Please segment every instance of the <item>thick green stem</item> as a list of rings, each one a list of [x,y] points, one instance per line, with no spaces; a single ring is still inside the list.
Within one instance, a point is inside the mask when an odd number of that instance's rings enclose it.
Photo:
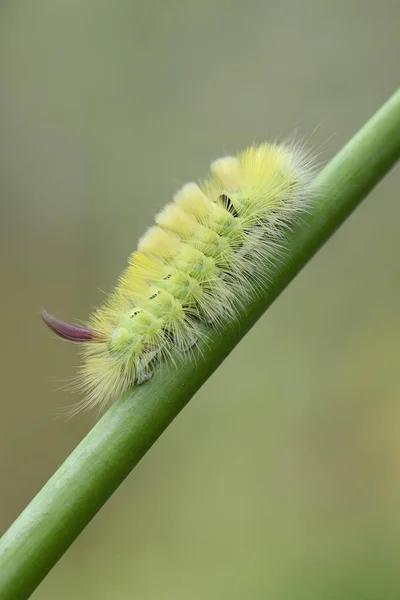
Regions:
[[[316,179],[318,197],[306,218],[288,237],[288,252],[286,258],[268,272],[269,282],[265,294],[256,296],[240,309],[237,321],[226,326],[223,331],[210,332],[208,345],[195,350],[182,359],[178,367],[166,366],[158,370],[150,381],[127,394],[114,404],[73,452],[5,534],[0,542],[0,599],[14,600],[27,598],[141,458],[196,392],[268,307],[316,252],[400,157],[400,91],[398,91],[320,173]]]

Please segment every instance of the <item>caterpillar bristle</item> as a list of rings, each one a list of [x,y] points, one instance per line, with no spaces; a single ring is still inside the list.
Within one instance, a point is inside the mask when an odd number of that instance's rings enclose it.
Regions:
[[[87,395],[75,411],[93,407],[102,408],[124,391],[149,379],[157,365],[177,363],[175,358],[201,341],[204,348],[207,343],[207,326],[216,329],[229,320],[235,319],[238,308],[252,296],[265,289],[268,265],[279,262],[285,249],[285,234],[307,210],[312,194],[313,163],[303,144],[264,144],[250,147],[236,156],[228,156],[214,161],[211,166],[211,177],[199,184],[187,183],[175,194],[172,201],[155,217],[156,224],[149,228],[141,238],[114,290],[107,300],[91,317],[87,326],[70,325],[42,311],[42,319],[51,330],[63,339],[81,343],[83,363],[79,371],[77,386]]]
[[[200,220],[205,218],[212,213],[213,207],[212,203],[201,190],[199,186],[195,183],[187,183],[173,196],[174,203],[187,214],[191,215],[196,219]]]
[[[63,339],[74,342],[85,342],[93,340],[96,336],[94,332],[89,328],[66,323],[66,322],[60,320],[51,315],[47,311],[43,310],[41,312],[41,318],[50,329],[57,335]]]
[[[213,176],[216,178],[223,188],[228,189],[233,191],[239,188],[241,177],[241,169],[240,164],[236,157],[228,156],[215,160],[211,165],[210,170]]]

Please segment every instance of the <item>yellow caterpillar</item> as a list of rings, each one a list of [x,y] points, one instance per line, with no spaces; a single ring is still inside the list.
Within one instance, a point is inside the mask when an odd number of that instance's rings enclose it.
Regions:
[[[172,354],[189,350],[203,334],[205,322],[216,328],[223,320],[234,318],[234,306],[255,288],[248,283],[257,281],[257,272],[263,264],[276,261],[284,248],[285,232],[307,208],[311,194],[312,170],[309,155],[298,145],[264,144],[250,147],[237,155],[216,160],[211,166],[211,177],[198,185],[194,183],[186,184],[156,217],[156,224],[143,235],[116,287],[105,304],[92,315],[86,327],[69,325],[43,311],[42,316],[47,325],[60,337],[82,344],[83,362],[78,378],[78,384],[87,394],[80,408],[102,407],[129,388],[148,379],[159,362],[172,360]]]

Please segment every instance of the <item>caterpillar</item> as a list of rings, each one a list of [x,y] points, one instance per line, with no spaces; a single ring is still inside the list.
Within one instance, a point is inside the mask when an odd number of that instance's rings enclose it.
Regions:
[[[224,321],[235,318],[235,307],[257,288],[254,284],[265,285],[265,279],[258,277],[261,267],[276,262],[285,247],[285,233],[307,209],[312,195],[313,167],[310,155],[301,144],[263,144],[249,147],[235,156],[220,158],[212,163],[209,178],[199,183],[187,183],[155,218],[155,222],[141,238],[114,290],[102,306],[94,312],[85,326],[70,325],[42,310],[42,318],[51,330],[62,338],[80,344],[84,361],[78,371],[77,384],[86,394],[79,408],[105,407],[108,403],[133,386],[142,384],[151,377],[158,364],[173,360],[174,355],[189,351],[202,338],[207,327],[218,328]]]

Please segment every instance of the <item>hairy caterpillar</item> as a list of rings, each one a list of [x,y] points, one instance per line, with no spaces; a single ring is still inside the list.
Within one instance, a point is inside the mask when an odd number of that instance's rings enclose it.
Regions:
[[[211,164],[211,177],[199,184],[187,183],[156,217],[156,225],[147,230],[129,259],[128,266],[105,304],[94,313],[86,326],[69,325],[43,311],[42,316],[46,323],[59,337],[82,344],[83,362],[78,377],[78,384],[87,394],[80,408],[102,407],[127,389],[148,379],[158,363],[171,360],[174,353],[189,350],[203,334],[205,322],[216,328],[223,320],[234,318],[235,303],[250,293],[249,279],[255,283],[260,265],[278,260],[280,251],[284,250],[284,233],[307,208],[311,196],[312,166],[308,153],[299,145],[262,144],[250,147],[237,155],[219,159]]]

